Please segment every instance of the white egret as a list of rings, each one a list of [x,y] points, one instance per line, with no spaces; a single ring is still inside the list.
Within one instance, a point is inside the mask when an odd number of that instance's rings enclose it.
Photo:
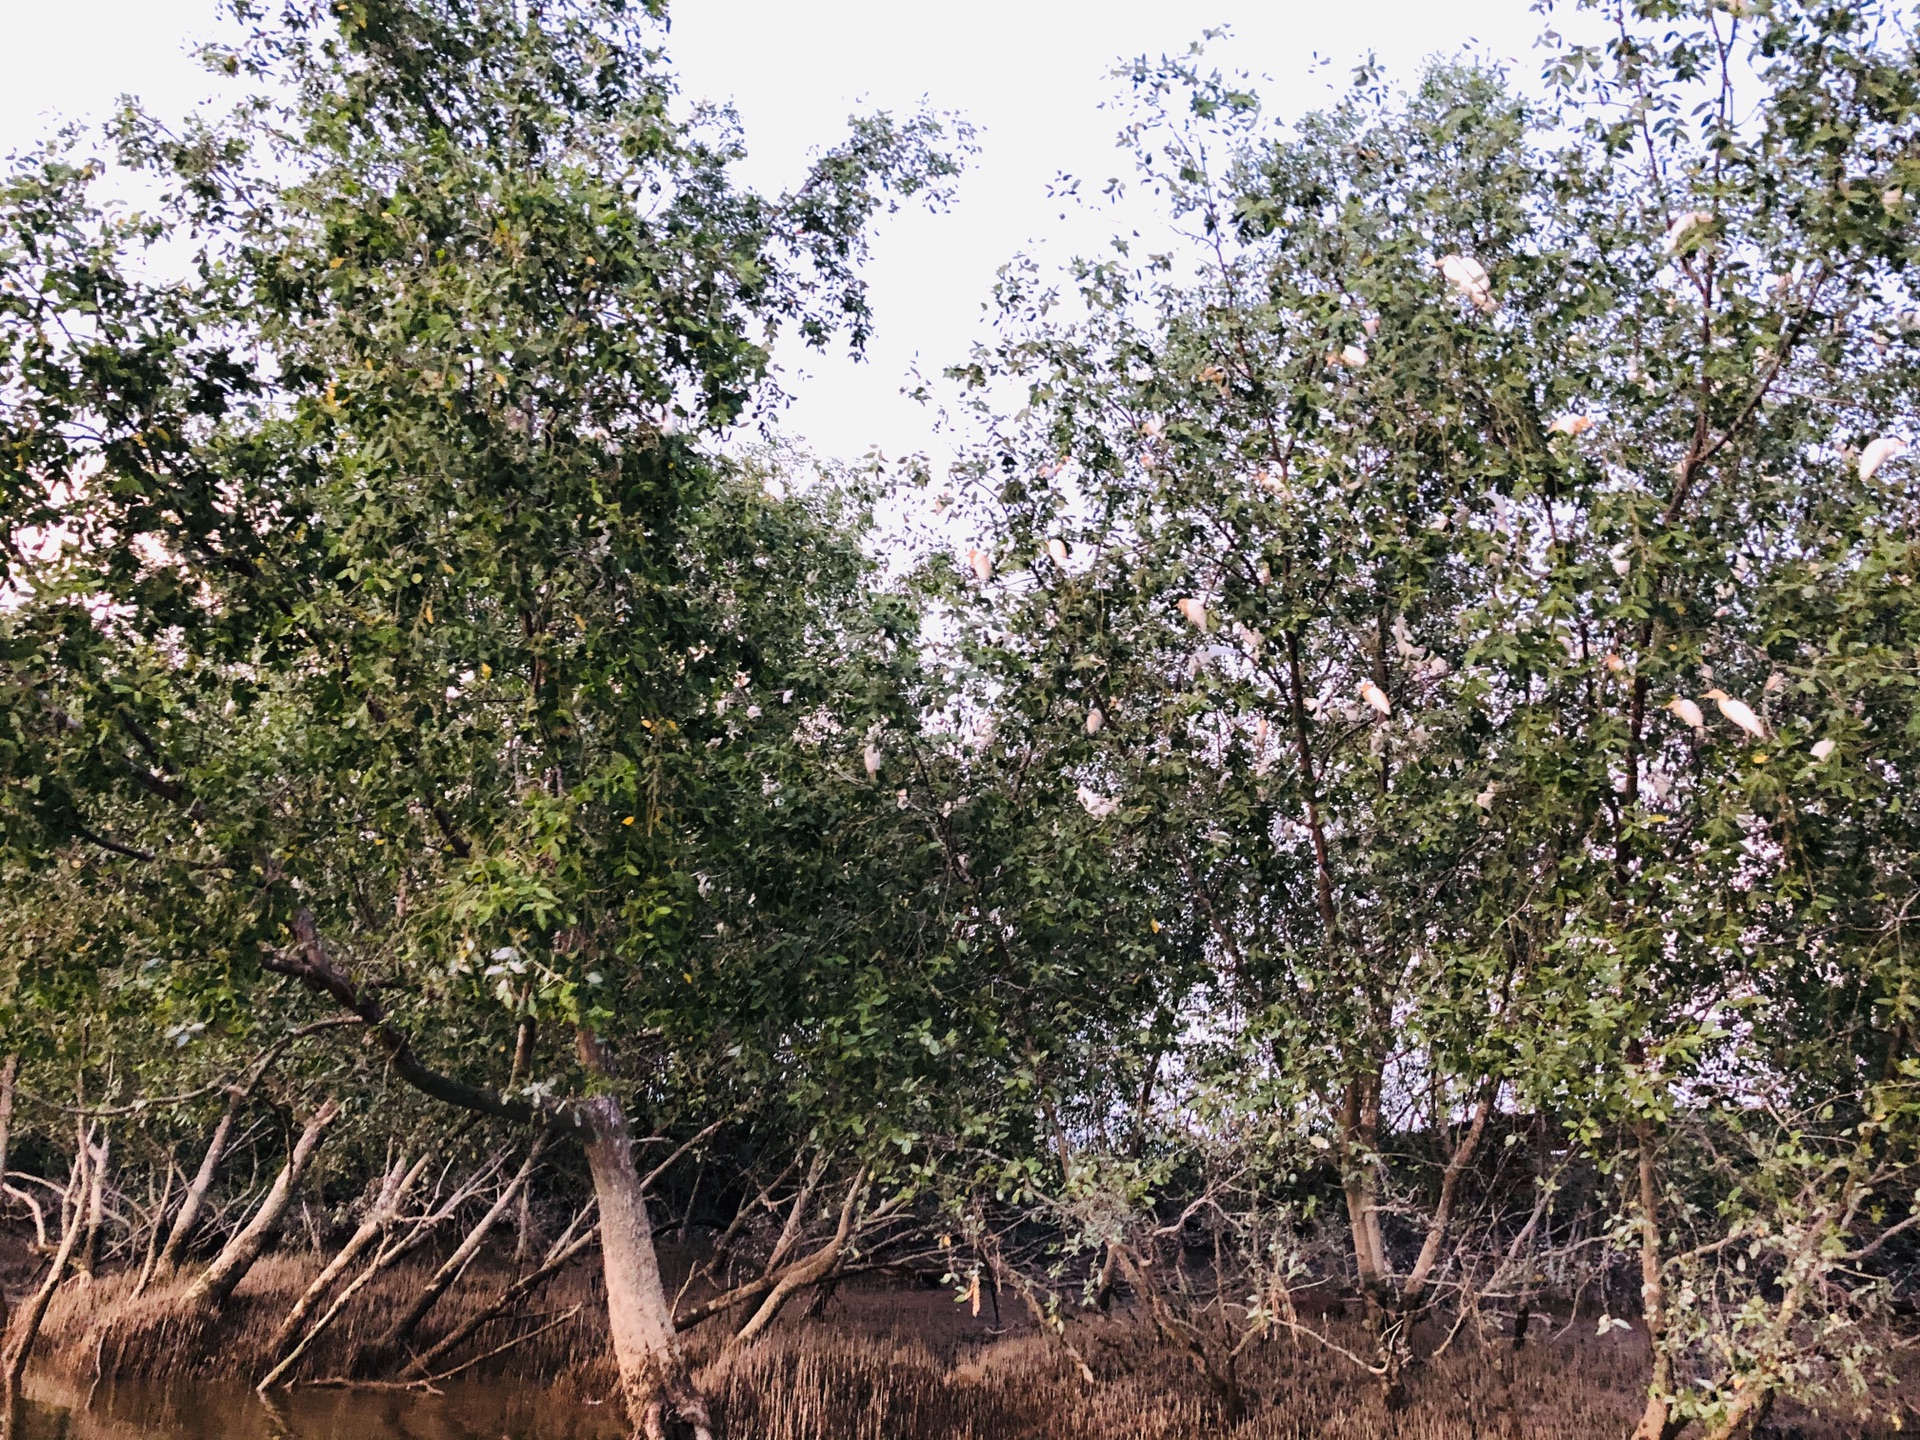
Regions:
[[[1699,227],[1713,223],[1714,217],[1710,211],[1696,211],[1685,212],[1672,222],[1665,235],[1664,248],[1668,254],[1677,253],[1690,234]]]
[[[1481,312],[1490,313],[1498,308],[1498,303],[1492,295],[1488,272],[1476,259],[1452,253],[1435,262],[1444,277],[1460,295],[1467,299]]]
[[[1766,735],[1765,727],[1752,709],[1743,702],[1732,697],[1716,687],[1705,692],[1704,698],[1713,700],[1722,715],[1729,721],[1756,739],[1764,739]]]
[[[1096,819],[1108,818],[1120,809],[1120,801],[1116,798],[1103,795],[1082,783],[1077,790],[1077,799],[1089,815]]]
[[[1861,452],[1858,463],[1859,478],[1863,481],[1869,480],[1886,461],[1903,453],[1909,448],[1907,441],[1898,437],[1884,436],[1872,440]]]

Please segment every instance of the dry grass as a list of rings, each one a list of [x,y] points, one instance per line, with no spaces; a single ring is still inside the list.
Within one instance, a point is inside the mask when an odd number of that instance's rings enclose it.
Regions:
[[[1076,1322],[1071,1335],[1098,1377],[1087,1387],[1056,1341],[1023,1324],[996,1330],[991,1312],[976,1318],[942,1292],[877,1288],[844,1290],[820,1320],[790,1314],[761,1342],[725,1366],[710,1359],[718,1334],[695,1336],[694,1351],[733,1440],[1406,1440],[1495,1440],[1510,1433],[1501,1389],[1484,1354],[1459,1349],[1413,1373],[1409,1407],[1389,1414],[1370,1381],[1339,1357],[1279,1337],[1250,1349],[1240,1370],[1252,1403],[1240,1424],[1223,1426],[1188,1364],[1159,1344],[1138,1318],[1123,1312]],[[217,1321],[185,1321],[165,1292],[129,1304],[124,1276],[68,1285],[51,1312],[35,1394],[69,1407],[101,1378],[89,1416],[62,1418],[60,1434],[104,1440],[315,1435],[334,1437],[495,1435],[555,1440],[593,1440],[619,1433],[596,1268],[588,1262],[565,1272],[536,1301],[539,1317],[582,1306],[579,1317],[489,1362],[483,1379],[452,1386],[445,1399],[384,1391],[298,1390],[271,1413],[248,1393],[247,1382],[264,1369],[263,1340],[314,1268],[306,1256],[264,1260]],[[1596,1338],[1585,1323],[1520,1352],[1513,1399],[1527,1440],[1621,1440],[1638,1411],[1647,1359],[1635,1336]],[[301,1377],[338,1374],[377,1336],[417,1276],[399,1273],[353,1306]],[[506,1277],[495,1271],[470,1276],[420,1337],[427,1342],[483,1302]],[[1772,1435],[1817,1440],[1892,1435],[1850,1419],[1822,1422],[1803,1416],[1776,1424]],[[477,1348],[488,1348],[541,1322],[528,1317],[489,1326]]]

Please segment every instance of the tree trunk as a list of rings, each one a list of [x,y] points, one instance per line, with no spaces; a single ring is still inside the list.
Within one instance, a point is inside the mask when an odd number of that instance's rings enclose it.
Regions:
[[[493,1319],[506,1311],[562,1269],[598,1238],[598,1226],[592,1226],[576,1237],[574,1231],[585,1216],[584,1210],[555,1243],[539,1267],[519,1277],[492,1301],[471,1314],[451,1331],[410,1361],[402,1375],[426,1378],[433,1365],[451,1353]]]
[[[768,1327],[789,1298],[800,1289],[824,1281],[839,1267],[852,1232],[854,1212],[866,1189],[866,1171],[863,1166],[850,1187],[839,1217],[834,1237],[813,1254],[791,1266],[781,1275],[757,1310],[729,1342],[723,1353],[731,1354],[751,1343]]]
[[[174,1148],[169,1147],[166,1157],[167,1165],[163,1188],[154,1209],[144,1261],[133,1291],[133,1298],[138,1298],[145,1293],[156,1270],[161,1240],[161,1233],[177,1170]]]
[[[1672,1415],[1673,1361],[1666,1342],[1666,1314],[1653,1133],[1650,1124],[1644,1120],[1636,1124],[1641,1221],[1641,1259],[1643,1312],[1654,1359],[1645,1408],[1630,1440],[1674,1440],[1687,1421]]]
[[[1486,1128],[1495,1096],[1495,1087],[1490,1083],[1483,1091],[1465,1135],[1454,1149],[1444,1170],[1437,1204],[1420,1252],[1401,1292],[1402,1306],[1410,1310],[1419,1306],[1425,1298],[1428,1283],[1437,1265],[1455,1201],[1458,1183],[1473,1159]]]
[[[85,1226],[76,1261],[78,1270],[90,1281],[94,1275],[98,1259],[99,1239],[105,1216],[105,1178],[110,1156],[110,1138],[103,1126],[99,1143],[90,1147],[89,1167],[91,1178],[87,1193]]]
[[[4,1185],[7,1172],[11,1124],[19,1062],[17,1055],[8,1055],[0,1065],[0,1185]]]
[[[578,1109],[589,1133],[585,1148],[601,1216],[602,1247],[610,1330],[623,1391],[632,1421],[645,1440],[667,1440],[671,1436],[690,1433],[697,1440],[714,1440],[716,1433],[705,1398],[691,1380],[678,1343],[671,1308],[664,1292],[641,1180],[633,1161],[631,1136],[624,1112],[615,1097],[603,1093],[586,1100]],[[597,1060],[598,1043],[583,1031],[582,1053]]]
[[[183,1196],[182,1202],[156,1265],[156,1273],[164,1278],[177,1268],[201,1216],[213,1179],[231,1136],[240,1099],[236,1092],[219,1120],[198,1168]]]
[[[0,1406],[10,1413],[17,1403],[26,1366],[48,1307],[64,1276],[81,1233],[83,1212],[87,1202],[88,1172],[83,1154],[76,1162],[72,1213],[64,1227],[61,1242],[45,1279],[23,1313],[18,1335],[0,1367]]]
[[[310,1160],[328,1128],[341,1112],[336,1102],[329,1100],[309,1121],[267,1195],[251,1219],[186,1290],[182,1300],[192,1308],[218,1309],[223,1305],[276,1234]]]
[[[268,1347],[268,1353],[279,1359],[294,1342],[311,1313],[352,1265],[389,1230],[399,1215],[399,1208],[429,1162],[425,1154],[409,1167],[404,1155],[387,1172],[367,1214],[351,1238],[300,1296],[279,1326]]]
[[[378,1351],[389,1354],[404,1345],[420,1322],[465,1269],[500,1219],[504,1216],[526,1185],[537,1163],[542,1147],[541,1141],[536,1140],[519,1170],[489,1209],[440,1268],[382,1340]]]

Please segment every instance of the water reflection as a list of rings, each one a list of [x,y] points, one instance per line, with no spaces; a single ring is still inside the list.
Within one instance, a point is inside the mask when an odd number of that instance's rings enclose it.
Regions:
[[[200,1386],[163,1391],[137,1386],[102,1387],[89,1398],[85,1392],[30,1385],[14,1433],[14,1440],[613,1440],[622,1434],[617,1412],[499,1381],[450,1385],[442,1396],[398,1391],[298,1390],[267,1403],[244,1386]]]

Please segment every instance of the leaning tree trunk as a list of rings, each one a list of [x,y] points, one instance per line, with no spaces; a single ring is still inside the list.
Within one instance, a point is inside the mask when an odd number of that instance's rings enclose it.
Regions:
[[[176,1269],[197,1226],[215,1175],[231,1136],[239,1103],[236,1091],[217,1123],[201,1162],[186,1190],[181,1204],[155,1267],[156,1274],[164,1278]]]
[[[381,1353],[394,1352],[407,1343],[422,1320],[465,1270],[493,1230],[528,1184],[543,1148],[541,1140],[536,1139],[519,1170],[488,1210],[394,1324],[379,1346]]]
[[[83,1215],[88,1201],[89,1181],[85,1155],[83,1151],[76,1162],[76,1171],[72,1187],[72,1212],[63,1228],[62,1238],[45,1280],[29,1302],[19,1324],[19,1333],[0,1361],[0,1409],[10,1414],[18,1399],[26,1366],[48,1307],[66,1272],[83,1227]]]
[[[220,1308],[278,1232],[281,1223],[310,1160],[328,1128],[341,1112],[336,1102],[329,1100],[309,1121],[265,1199],[250,1220],[198,1277],[189,1285],[182,1298],[187,1307],[213,1310]]]
[[[294,1344],[311,1314],[358,1259],[387,1234],[399,1217],[401,1204],[428,1164],[429,1157],[424,1154],[410,1166],[404,1155],[387,1171],[365,1218],[344,1247],[339,1251],[290,1308],[268,1346],[268,1353],[278,1359]]]
[[[631,1419],[645,1440],[660,1440],[690,1432],[695,1440],[714,1440],[716,1433],[705,1397],[693,1382],[678,1342],[672,1311],[662,1283],[642,1181],[633,1161],[633,1142],[626,1117],[616,1097],[601,1093],[582,1103],[578,1110],[587,1130],[586,1153],[601,1217],[601,1242],[611,1336],[622,1387]],[[604,1071],[597,1039],[585,1030],[580,1035],[580,1050],[590,1069]]]

